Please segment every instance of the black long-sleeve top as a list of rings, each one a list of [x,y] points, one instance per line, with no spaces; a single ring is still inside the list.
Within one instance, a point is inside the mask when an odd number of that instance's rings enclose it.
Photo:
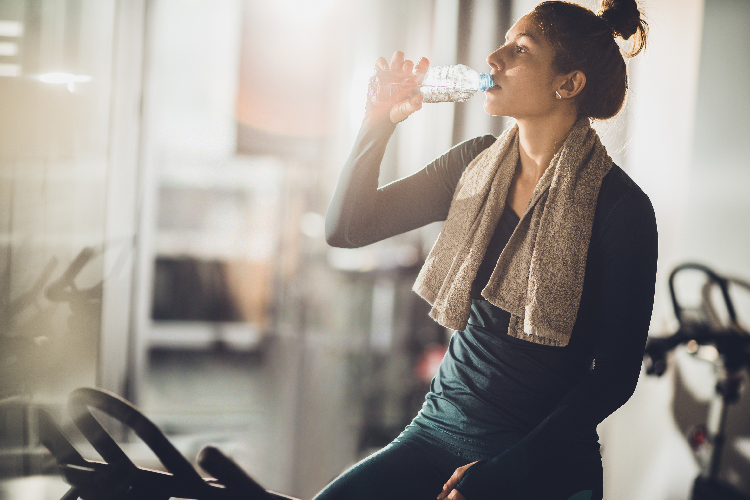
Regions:
[[[498,496],[528,478],[530,468],[556,467],[568,448],[597,439],[595,426],[629,399],[637,383],[653,305],[657,252],[657,232],[653,208],[646,194],[615,164],[602,181],[592,229],[580,306],[570,340],[566,347],[543,346],[507,336],[509,314],[486,301],[479,295],[519,218],[507,205],[474,282],[471,315],[466,330],[454,334],[421,411],[410,426],[441,441],[493,456],[472,466],[456,488],[469,500]],[[326,215],[326,237],[331,246],[360,247],[434,222],[445,220],[459,178],[471,160],[496,140],[493,136],[478,137],[458,145],[416,173],[378,188],[379,167],[388,141],[396,125],[366,118],[343,170]]]

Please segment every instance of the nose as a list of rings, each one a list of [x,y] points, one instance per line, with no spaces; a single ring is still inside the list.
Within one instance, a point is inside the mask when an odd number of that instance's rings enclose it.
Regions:
[[[502,52],[503,47],[500,47],[489,55],[487,57],[486,61],[489,66],[495,71],[500,71],[503,65],[503,61]]]

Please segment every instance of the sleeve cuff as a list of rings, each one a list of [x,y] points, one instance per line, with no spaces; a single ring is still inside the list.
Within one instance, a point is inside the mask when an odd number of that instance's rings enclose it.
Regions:
[[[528,475],[528,461],[525,453],[521,447],[515,446],[490,460],[479,461],[467,470],[462,479],[455,488],[468,500],[476,500],[484,498],[500,498],[515,490]]]

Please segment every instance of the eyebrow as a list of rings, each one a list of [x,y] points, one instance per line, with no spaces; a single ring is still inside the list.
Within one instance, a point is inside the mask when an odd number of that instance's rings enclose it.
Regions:
[[[516,37],[516,38],[525,37],[529,38],[532,42],[537,43],[537,41],[535,37],[531,34],[526,32],[520,32]],[[508,41],[509,37],[508,38],[509,31],[505,36],[505,40]]]

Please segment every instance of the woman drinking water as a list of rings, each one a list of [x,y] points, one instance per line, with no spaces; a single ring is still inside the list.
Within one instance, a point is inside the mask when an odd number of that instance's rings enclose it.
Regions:
[[[484,109],[489,115],[513,117],[513,124],[498,137],[487,135],[463,142],[412,175],[378,188],[379,169],[388,140],[399,123],[422,107],[422,97],[407,86],[395,103],[376,105],[371,102],[350,156],[343,168],[326,217],[326,236],[331,246],[360,247],[438,221],[446,222],[415,283],[414,290],[432,305],[430,316],[454,333],[419,414],[391,444],[347,470],[317,495],[316,500],[409,499],[591,500],[602,499],[602,466],[596,426],[629,399],[637,383],[653,305],[657,252],[655,215],[648,197],[610,158],[590,122],[612,118],[622,108],[627,88],[626,58],[639,53],[646,43],[646,26],[634,0],[605,0],[599,15],[581,6],[559,1],[541,3],[508,30],[505,44],[486,57],[495,86],[485,91]],[[424,57],[414,64],[397,51],[389,62],[378,58],[376,68],[398,72],[414,86],[430,65]],[[632,40],[632,49],[624,53],[615,38]]]

